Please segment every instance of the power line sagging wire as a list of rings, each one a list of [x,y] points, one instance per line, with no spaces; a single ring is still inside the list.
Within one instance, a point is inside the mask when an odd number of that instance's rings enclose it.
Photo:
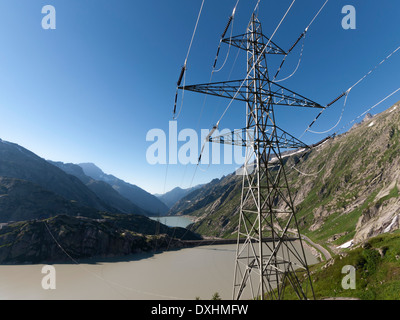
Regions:
[[[349,94],[351,89],[345,93],[345,98],[341,114],[336,124],[331,128],[327,130],[321,132],[315,131],[309,129],[308,132],[310,132],[316,134],[325,134],[330,132],[336,128],[337,128],[341,121],[342,121],[344,113],[346,108],[348,97]]]
[[[189,56],[195,36],[198,26],[203,9],[205,1],[206,0],[202,0],[201,6],[198,15],[194,29],[188,49],[184,64],[182,67],[180,75],[176,86],[179,87],[183,78],[185,85],[187,66],[187,64]],[[175,99],[175,103],[173,112],[173,116],[174,120],[178,118],[182,109],[183,102],[183,100],[180,108],[178,115],[176,115],[176,111],[178,94],[178,88],[177,89]]]
[[[296,166],[295,165],[290,168],[293,169],[299,173],[299,174],[303,176],[314,177],[318,176],[325,168],[326,166],[326,162],[321,169],[317,172],[313,173],[305,173],[296,168]]]
[[[306,28],[305,30],[307,31],[311,26],[320,14],[326,5],[329,1],[330,0],[326,0],[325,2],[314,17]]]
[[[231,41],[233,34],[235,17],[237,8],[240,1],[241,0],[237,0],[237,1],[235,5],[223,32],[221,35],[219,43],[213,65],[209,80],[208,83],[212,82],[212,81],[214,74],[219,72],[224,68],[229,57],[232,45],[230,40],[227,53],[224,61],[222,65],[219,69],[216,69],[219,56],[221,47],[222,44],[226,34],[228,32],[229,28],[231,29],[229,38]],[[197,126],[199,126],[202,116],[207,99],[207,95],[205,95],[198,120]]]
[[[289,79],[295,75],[299,68],[301,63],[304,51],[305,43],[306,33],[305,31],[302,35],[303,40],[302,47],[300,53],[299,60],[295,69],[290,75],[282,79],[276,80],[276,78],[278,75],[288,55],[289,54],[285,55],[285,56],[280,67],[279,68],[275,76],[274,77],[273,82],[278,83],[285,81]]]
[[[362,117],[380,105],[388,99],[390,98],[398,92],[400,91],[400,88],[398,88],[387,96],[371,107],[358,116],[347,124],[337,131],[336,130],[335,135],[347,127],[353,124]]]
[[[302,60],[304,50],[306,34],[311,26],[320,14],[328,2],[330,0],[326,0],[325,2],[314,17],[301,35],[291,48],[289,49],[275,75],[273,81],[277,83],[287,80],[293,76],[298,70]],[[275,80],[280,72],[282,67],[286,60],[286,59],[290,52],[291,52],[301,39],[303,39],[303,42],[298,63],[293,73],[287,77],[283,79],[277,80]]]
[[[379,63],[373,68],[365,75],[353,85],[349,88],[349,90],[353,89],[355,87],[363,81],[370,75],[378,68],[393,56],[396,52],[400,50],[400,46],[399,46],[392,52],[387,56]]]
[[[213,70],[212,68],[212,73],[217,73],[221,71],[224,67],[228,59],[230,53],[231,47],[231,40],[229,43],[228,50],[224,61],[222,65],[219,69],[216,69],[216,67],[222,42],[230,26],[231,26],[231,30],[229,39],[232,39],[234,26],[236,10],[240,1],[241,0],[237,0],[237,1],[231,15],[225,28],[221,36],[221,37],[217,51],[216,57],[214,61]]]
[[[322,141],[322,143],[338,135],[341,131],[357,122],[357,120],[358,120],[377,107],[383,103],[397,93],[400,92],[400,88],[398,88],[374,105],[359,115],[351,121],[342,127],[334,133],[330,135]],[[315,146],[311,146],[310,150],[303,155],[303,156],[290,168],[295,170],[298,172],[302,175],[307,176],[316,176],[320,174],[322,172],[326,165],[326,161],[325,160],[325,164],[321,170],[315,173],[305,173],[296,168],[298,166],[302,159],[318,146],[322,144],[318,142]]]
[[[343,93],[337,98],[327,105],[321,111],[317,116],[311,123],[301,136],[300,138],[304,136],[307,132],[309,132],[311,128],[315,123],[318,119],[325,111],[327,109],[335,103],[345,96],[347,97],[348,93],[362,82],[369,76],[377,69],[387,61],[397,52],[400,50],[400,46],[399,46],[387,56],[379,63],[367,73],[351,86],[348,90]]]

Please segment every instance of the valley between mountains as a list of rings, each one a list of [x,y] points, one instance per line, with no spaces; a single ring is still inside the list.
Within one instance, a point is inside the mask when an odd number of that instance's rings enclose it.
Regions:
[[[236,235],[241,194],[242,177],[232,174],[186,190],[177,188],[163,195],[151,195],[139,187],[107,174],[92,163],[70,164],[45,160],[19,145],[0,140],[0,264],[49,263],[94,257],[119,257],[139,252],[184,247],[184,240],[198,240],[203,237],[235,239]],[[376,116],[369,115],[345,133],[328,140],[307,154],[296,152],[284,158],[288,180],[296,208],[301,233],[309,240],[328,251],[325,255],[317,247],[313,250],[320,257],[321,265],[312,267],[313,276],[318,280],[336,274],[337,281],[342,278],[337,268],[343,259],[355,259],[365,285],[370,288],[374,298],[387,298],[394,289],[400,286],[400,199],[399,195],[400,179],[400,102]],[[196,221],[187,228],[171,228],[152,220],[148,216],[193,216]],[[332,295],[327,285],[320,288],[316,285],[321,297]],[[388,284],[388,288],[379,294],[377,281]],[[283,211],[286,205],[277,199],[277,207]],[[372,272],[373,268],[387,271],[383,275]],[[361,292],[355,295],[360,298],[373,298]],[[69,256],[59,248],[58,243],[62,243]],[[285,220],[284,214],[280,219]]]

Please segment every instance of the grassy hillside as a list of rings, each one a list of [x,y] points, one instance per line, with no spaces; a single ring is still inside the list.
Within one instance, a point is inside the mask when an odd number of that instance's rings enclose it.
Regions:
[[[316,241],[330,243],[332,246],[342,244],[354,238],[358,243],[379,234],[390,224],[396,216],[396,209],[400,203],[398,195],[400,154],[400,115],[395,108],[391,109],[366,121],[356,128],[330,142],[322,148],[313,153],[302,163],[298,167],[299,171],[307,173],[318,173],[310,176],[302,175],[293,171],[289,173],[289,180],[294,182],[292,190],[297,200],[298,217],[301,222],[303,232]]]
[[[312,277],[314,291],[317,299],[338,298],[354,298],[364,300],[400,300],[400,230],[396,232],[379,236],[371,239],[358,247],[351,250],[347,250],[339,255],[333,257],[330,261],[311,266],[310,270]],[[347,274],[341,272],[344,266],[353,266],[356,270],[356,289],[351,289],[345,290],[342,286],[342,281]],[[296,298],[289,286],[286,291],[286,299],[292,299]]]

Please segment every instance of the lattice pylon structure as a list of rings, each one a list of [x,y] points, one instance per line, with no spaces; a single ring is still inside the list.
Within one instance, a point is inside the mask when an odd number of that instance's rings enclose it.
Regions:
[[[324,108],[319,104],[296,93],[270,80],[266,55],[287,55],[287,53],[263,34],[261,24],[254,13],[247,29],[246,34],[222,40],[247,52],[247,78],[242,80],[211,83],[180,87],[182,89],[246,102],[246,127],[240,131],[233,131],[229,134],[208,137],[210,142],[229,144],[246,147],[246,158],[242,173],[243,179],[239,215],[238,235],[233,288],[233,299],[256,299],[283,300],[288,287],[292,287],[292,293],[300,299],[314,299],[314,294],[305,252],[296,217],[295,209],[286,174],[283,152],[308,146],[277,126],[274,111],[274,106]],[[298,274],[298,270],[304,270],[301,280]]]

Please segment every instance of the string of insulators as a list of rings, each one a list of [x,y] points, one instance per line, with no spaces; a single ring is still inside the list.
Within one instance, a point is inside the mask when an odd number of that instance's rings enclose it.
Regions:
[[[276,79],[285,62],[288,55],[286,54],[283,59],[274,77],[274,79]]]
[[[344,92],[334,100],[328,104],[327,104],[325,108],[327,108],[334,104],[335,103],[343,97],[349,92],[347,91],[345,92]]]
[[[292,46],[287,52],[284,57],[274,77],[274,79],[276,79],[282,68],[285,62],[287,57],[291,51],[295,48],[302,38],[304,38],[307,32],[308,28],[299,36],[299,37]]]
[[[306,133],[312,127],[322,114],[325,110],[338,101],[347,94],[349,93],[349,91],[345,91],[347,92],[344,92],[331,102],[326,105],[320,112],[317,116],[311,123],[306,130]]]
[[[231,15],[225,28],[221,36],[222,40],[224,38],[228,30],[230,25],[232,22],[234,16],[232,15]]]
[[[305,36],[307,32],[307,28],[299,37],[290,49],[289,49],[287,53],[289,54],[296,46],[300,41],[304,36],[305,38]]]
[[[311,149],[315,148],[319,146],[325,142],[335,137],[336,135],[337,134],[332,134],[334,135],[331,135],[316,143],[308,146],[309,149]]]
[[[178,88],[180,86],[185,72],[186,70],[186,64],[182,67],[181,71],[177,84]]]
[[[216,67],[216,66],[218,59],[221,46],[222,41],[220,41],[217,51],[217,53],[214,61],[213,68],[214,70]]]
[[[179,78],[177,82],[177,86],[175,98],[174,108],[173,112],[174,118],[175,119],[177,104],[179,88],[180,84],[181,86],[182,80],[183,79],[186,69],[186,62],[182,67],[181,72]]]
[[[210,142],[210,139],[211,137],[218,128],[219,124],[218,122],[210,131],[206,138],[205,139],[205,140],[202,147],[198,160],[198,164],[199,164],[202,158],[203,150],[204,152],[205,144],[208,142]]]
[[[173,112],[173,116],[175,120],[176,109],[178,96],[178,88],[176,91],[175,100]]]
[[[222,42],[223,38],[224,39],[227,32],[234,18],[235,10],[234,10],[228,21],[226,26],[221,36],[221,39],[218,46],[217,51],[217,52],[214,63],[213,68],[214,70],[216,67],[219,55]]]

